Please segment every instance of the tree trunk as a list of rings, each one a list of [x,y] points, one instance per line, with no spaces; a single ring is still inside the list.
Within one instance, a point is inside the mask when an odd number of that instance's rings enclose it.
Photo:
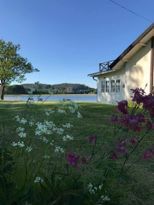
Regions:
[[[4,95],[5,89],[5,85],[1,84],[0,87],[0,96],[1,100],[4,100]]]

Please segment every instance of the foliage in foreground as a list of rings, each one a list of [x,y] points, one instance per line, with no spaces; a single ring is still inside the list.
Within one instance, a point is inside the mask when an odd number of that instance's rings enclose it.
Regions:
[[[1,158],[0,165],[0,204],[5,205],[21,205],[40,204],[51,205],[56,204],[65,205],[93,205],[110,204],[108,205],[131,204],[150,204],[152,201],[149,188],[143,183],[141,177],[145,177],[149,174],[147,170],[143,173],[140,168],[136,169],[139,160],[144,168],[146,160],[151,161],[154,155],[154,148],[151,143],[146,149],[142,145],[146,137],[150,139],[153,133],[154,125],[154,97],[151,95],[145,95],[142,89],[134,89],[133,107],[129,109],[127,101],[122,101],[118,103],[117,110],[117,114],[112,116],[111,120],[114,125],[109,124],[103,134],[108,133],[108,129],[111,129],[112,137],[112,141],[106,144],[105,139],[101,140],[97,135],[93,134],[89,136],[81,137],[76,134],[73,134],[73,130],[77,121],[83,121],[83,117],[77,105],[73,103],[65,103],[60,107],[53,109],[47,109],[40,113],[34,113],[30,116],[28,112],[21,112],[13,118],[18,126],[14,128],[13,136],[7,143],[2,141],[1,142],[0,154]]]

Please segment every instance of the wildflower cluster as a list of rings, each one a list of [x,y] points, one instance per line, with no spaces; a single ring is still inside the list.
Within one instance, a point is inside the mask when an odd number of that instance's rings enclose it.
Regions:
[[[119,140],[119,141],[116,146],[116,147],[112,153],[111,155],[111,159],[114,160],[115,160],[121,157],[127,157],[129,153],[129,152],[138,142],[138,137],[132,137],[130,138],[128,140],[128,138],[121,140]]]
[[[124,132],[127,131],[126,137],[118,142],[115,149],[114,150],[111,155],[111,159],[115,160],[122,156],[125,156],[127,161],[127,158],[129,158],[129,155],[133,153],[140,143],[144,138],[148,132],[152,131],[154,128],[154,96],[151,94],[146,95],[145,91],[140,88],[136,88],[138,89],[131,89],[133,94],[132,99],[134,103],[132,108],[128,106],[128,102],[125,100],[118,102],[117,109],[120,113],[117,115],[113,115],[111,120],[113,124],[118,125],[121,130],[124,128]],[[146,159],[152,158],[154,154],[152,149],[147,149],[143,155],[143,158]],[[136,137],[131,137],[128,135],[132,135],[132,131],[136,133]],[[137,132],[138,133],[142,133],[141,136],[137,136]],[[142,134],[145,133],[144,135]]]
[[[132,97],[132,101],[136,102],[138,105],[142,105],[144,109],[148,112],[151,118],[154,118],[154,96],[151,94],[146,95],[144,90],[140,88],[135,88],[137,89],[131,89],[134,95]]]
[[[95,195],[99,196],[96,198],[98,198],[97,200],[97,204],[100,205],[104,204],[105,202],[109,202],[111,200],[107,193],[106,192],[104,185],[102,184],[96,185],[98,186],[91,184],[93,183],[89,183],[87,187],[88,189],[88,193],[89,191],[90,195],[95,196]]]
[[[51,153],[57,155],[57,156],[62,155],[66,152],[66,146],[69,142],[74,140],[74,138],[71,133],[70,135],[70,130],[73,126],[72,123],[68,122],[62,123],[57,125],[54,119],[58,117],[60,118],[64,116],[65,114],[66,118],[69,113],[77,118],[81,118],[82,116],[79,111],[79,107],[76,103],[70,102],[62,105],[61,108],[56,109],[52,110],[50,109],[46,110],[43,114],[44,116],[43,120],[35,121],[35,120],[32,115],[27,119],[24,117],[19,115],[15,116],[15,119],[19,127],[16,128],[17,138],[12,143],[11,141],[11,146],[15,148],[19,148],[25,151],[25,152],[29,153],[33,150],[37,150],[42,146],[41,143],[45,146],[42,155],[43,155],[43,159],[50,159]]]
[[[103,186],[103,184],[101,184],[97,186],[95,186],[91,183],[89,183],[87,188],[88,188],[89,193],[92,194],[97,194],[95,193],[99,191],[102,190]]]

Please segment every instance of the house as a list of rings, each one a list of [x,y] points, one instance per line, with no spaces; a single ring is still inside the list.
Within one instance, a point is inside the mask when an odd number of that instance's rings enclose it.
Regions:
[[[114,104],[118,101],[126,99],[126,100],[130,100],[131,93],[130,89],[135,88],[145,88],[146,93],[154,92],[154,24],[153,24],[145,30],[132,44],[121,53],[121,55],[114,60],[99,64],[99,71],[88,75],[97,81],[97,98],[98,102],[110,104]]]

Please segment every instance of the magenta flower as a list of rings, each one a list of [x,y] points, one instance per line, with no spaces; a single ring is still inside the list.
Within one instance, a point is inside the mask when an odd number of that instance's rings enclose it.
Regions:
[[[124,114],[128,114],[128,102],[125,100],[118,102],[118,106],[117,107],[120,112]]]
[[[143,155],[143,159],[146,160],[152,159],[154,156],[154,149],[148,149],[150,150],[146,150]]]
[[[113,160],[117,160],[118,158],[117,153],[113,152],[111,155],[111,159]]]
[[[128,150],[127,152],[127,147],[128,141],[126,140],[122,140],[117,144],[116,149],[116,153],[121,154],[119,155],[123,155],[127,154]]]
[[[96,135],[92,135],[88,137],[88,139],[89,143],[95,145],[96,143],[97,138]]]
[[[146,124],[146,128],[149,130],[154,129],[154,123],[153,123],[149,120],[147,120]]]
[[[89,162],[89,158],[87,157],[82,157],[81,160],[81,162],[83,165],[88,163]]]
[[[133,145],[134,145],[138,142],[137,138],[133,137],[130,139],[130,143]]]
[[[115,124],[116,123],[118,122],[118,116],[114,115],[112,115],[111,120],[111,122]]]
[[[74,153],[68,153],[66,157],[66,159],[69,165],[74,166],[72,167],[77,167],[77,166],[79,162],[80,156],[79,156]]]
[[[150,95],[145,96],[143,102],[143,108],[148,111],[151,117],[154,117],[154,96],[152,94],[148,94]]]

